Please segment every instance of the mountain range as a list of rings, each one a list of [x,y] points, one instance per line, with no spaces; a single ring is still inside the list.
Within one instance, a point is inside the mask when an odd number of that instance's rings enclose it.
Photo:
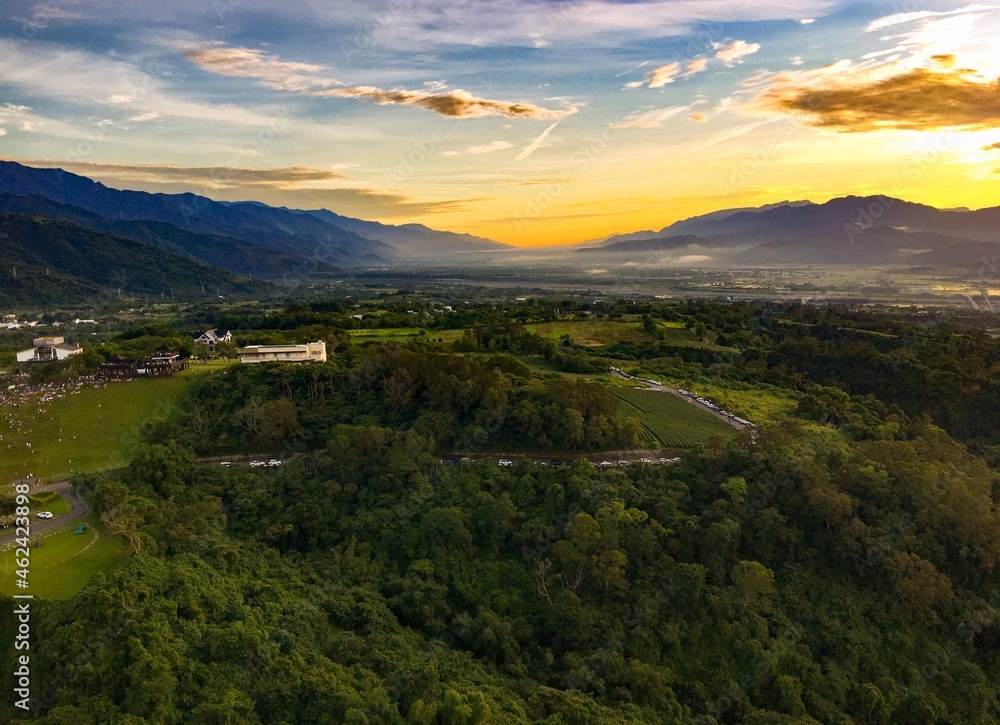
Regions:
[[[885,196],[846,196],[821,204],[806,202],[786,202],[756,209],[733,209],[685,219],[660,230],[613,236],[594,245],[576,248],[577,253],[617,258],[653,255],[661,260],[687,258],[724,265],[837,264],[897,264],[940,267],[978,267],[1000,258],[1000,208],[942,210]]]
[[[192,193],[170,194],[115,189],[65,170],[35,168],[9,161],[0,161],[0,210],[49,216],[69,221],[89,229],[106,232],[154,244],[179,254],[185,254],[238,274],[252,274],[263,278],[298,277],[336,273],[338,268],[402,264],[423,260],[444,261],[469,252],[499,252],[510,246],[479,237],[437,231],[418,224],[395,226],[345,217],[326,210],[301,210],[272,207],[259,202],[219,202]]]

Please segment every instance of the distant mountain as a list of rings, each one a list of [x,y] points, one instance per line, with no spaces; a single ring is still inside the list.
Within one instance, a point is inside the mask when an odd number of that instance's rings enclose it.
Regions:
[[[740,212],[716,219],[697,219],[676,225],[686,233],[704,237],[738,236],[748,243],[764,243],[781,240],[804,240],[821,238],[857,228],[880,226],[911,232],[928,232],[977,241],[1000,241],[1000,207],[969,212],[957,211],[942,211],[929,206],[886,197],[864,197],[850,196],[832,200],[826,203],[801,206],[787,205],[765,211]]]
[[[114,220],[166,223],[186,232],[218,238],[227,237],[252,245],[298,257],[304,261],[300,268],[332,266],[370,266],[387,264],[401,258],[432,257],[444,259],[463,251],[501,251],[506,245],[466,235],[435,231],[421,225],[391,226],[344,217],[325,210],[303,211],[272,207],[259,202],[219,202],[193,194],[168,194],[118,190],[61,169],[38,169],[7,161],[0,161],[0,191],[19,196],[37,196]],[[142,233],[161,242],[167,237],[189,249],[199,249],[198,254],[206,253],[204,240],[179,240],[176,234],[161,229],[154,233],[147,229]]]
[[[298,278],[315,275],[326,276],[340,274],[339,268],[319,262],[307,260],[302,256],[249,244],[233,237],[194,233],[165,222],[139,220],[135,221],[113,219],[76,207],[52,201],[36,195],[20,196],[0,192],[0,211],[29,214],[68,221],[94,231],[104,232],[157,245],[176,254],[186,255],[233,273],[264,279]]]
[[[693,217],[676,222],[658,231],[648,230],[624,234],[617,234],[605,239],[595,246],[608,246],[624,241],[671,238],[687,234],[700,234],[693,230],[699,223],[722,220],[739,213],[756,214],[784,207],[795,207],[812,206],[812,201],[785,201],[754,208],[752,207],[725,209]]]
[[[730,260],[744,264],[934,264],[928,254],[954,247],[969,244],[969,240],[927,232],[908,232],[885,226],[876,226],[869,229],[854,228],[849,232],[842,230],[811,238],[776,240],[750,248],[735,255]],[[940,264],[948,264],[949,260],[940,258]]]
[[[494,252],[515,249],[512,246],[473,235],[434,230],[421,224],[389,225],[345,217],[324,209],[307,211],[290,210],[294,213],[311,215],[369,239],[380,241],[393,247],[400,256],[408,258],[439,258],[444,254],[476,252]]]
[[[848,195],[819,205],[809,202],[785,202],[756,209],[729,209],[677,222],[649,239],[647,231],[612,237],[594,246],[580,248],[578,252],[613,254],[683,253],[708,255],[714,264],[912,264],[961,267],[981,266],[1000,255],[1000,207],[973,211],[962,209],[945,210],[883,196],[861,197]]]
[[[0,300],[7,304],[82,301],[103,293],[136,295],[192,297],[210,294],[235,295],[261,294],[270,288],[265,283],[236,278],[214,267],[167,251],[147,243],[94,231],[65,221],[22,214],[0,213]]]

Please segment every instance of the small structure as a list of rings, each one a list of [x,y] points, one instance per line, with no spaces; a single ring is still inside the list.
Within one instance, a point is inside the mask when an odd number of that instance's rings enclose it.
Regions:
[[[146,360],[139,362],[136,371],[139,376],[152,377],[169,377],[187,368],[189,364],[187,360],[181,360],[179,352],[162,347]]]
[[[233,338],[231,331],[227,330],[224,331],[216,329],[211,329],[194,338],[194,344],[205,346],[209,353],[215,354],[218,344],[232,342]]]
[[[107,380],[127,380],[139,377],[169,377],[185,369],[189,366],[188,360],[180,358],[179,353],[163,347],[147,359],[143,360],[135,360],[123,358],[116,355],[100,366],[99,371],[100,377]]]
[[[291,345],[253,345],[243,348],[239,355],[241,363],[249,364],[269,362],[301,363],[312,362],[327,362],[326,344],[323,340],[311,343]]]
[[[33,339],[33,348],[15,353],[17,362],[48,362],[64,360],[74,355],[82,353],[83,349],[80,345],[73,343],[66,343],[64,337],[41,337]]]

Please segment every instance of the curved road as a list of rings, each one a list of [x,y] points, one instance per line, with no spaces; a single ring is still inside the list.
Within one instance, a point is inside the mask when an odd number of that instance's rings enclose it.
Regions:
[[[70,502],[71,506],[70,511],[65,514],[57,515],[50,519],[40,519],[36,517],[37,511],[32,511],[30,529],[32,538],[41,533],[64,526],[87,515],[90,511],[89,507],[75,489],[66,481],[58,481],[53,483],[32,485],[30,493],[40,493],[50,491],[56,491]],[[4,530],[0,538],[0,549],[16,538],[16,528]],[[15,485],[23,483],[31,483],[33,479],[23,479],[12,482],[8,493],[13,494]]]
[[[722,420],[738,430],[745,430],[747,426],[731,418],[724,413],[710,407],[695,399],[693,396],[682,393],[678,390],[665,385],[655,385],[640,379],[632,377],[622,372],[614,371],[614,374],[633,383],[640,383],[647,388],[651,390],[668,393],[695,406],[704,411]]]

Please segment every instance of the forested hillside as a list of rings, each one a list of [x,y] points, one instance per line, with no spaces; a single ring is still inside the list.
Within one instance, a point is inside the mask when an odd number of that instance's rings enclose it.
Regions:
[[[429,325],[409,343],[352,343],[344,330],[361,322],[344,303],[293,304],[277,315],[243,316],[238,336],[317,335],[338,352],[327,364],[238,366],[193,379],[179,406],[143,430],[144,445],[127,470],[75,479],[108,534],[121,536],[130,556],[66,601],[34,601],[37,722],[50,724],[161,723],[838,723],[988,723],[1000,721],[1000,476],[994,463],[996,427],[965,387],[977,379],[985,396],[994,390],[996,367],[949,354],[957,349],[985,357],[996,341],[949,313],[935,319],[792,305],[725,305],[685,302],[630,308],[629,339],[583,347],[566,338],[557,345],[517,323],[553,315],[526,304],[500,313],[488,305],[456,314],[451,323],[472,326],[448,343]],[[598,468],[582,459],[557,468],[531,460],[544,452],[606,450],[634,445],[638,430],[602,377],[554,373],[568,359],[598,367],[609,360],[692,386],[712,385],[760,404],[757,429],[700,444],[675,463]],[[200,456],[268,451],[287,461],[278,467],[221,466]],[[872,392],[864,386],[882,360],[903,360],[900,375]],[[158,344],[168,330],[144,327],[113,345]],[[671,344],[676,328],[716,339],[711,345]],[[505,468],[485,453],[516,449],[531,454]],[[445,450],[483,460],[441,462]],[[4,629],[13,626],[10,602],[0,609]],[[965,407],[971,428],[947,414]]]

